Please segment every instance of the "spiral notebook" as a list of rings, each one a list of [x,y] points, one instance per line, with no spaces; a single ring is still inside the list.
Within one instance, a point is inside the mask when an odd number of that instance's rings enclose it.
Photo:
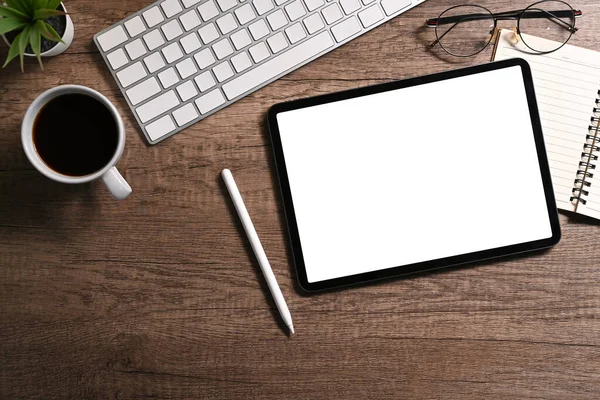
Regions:
[[[527,60],[531,67],[546,148],[550,166],[557,208],[600,219],[600,145],[600,52],[593,51],[570,45],[566,45],[555,52],[543,55],[535,54],[524,45],[511,30],[503,29],[500,33],[494,49],[492,60],[500,60],[518,57]],[[549,42],[548,40],[527,35],[523,35],[528,43]]]

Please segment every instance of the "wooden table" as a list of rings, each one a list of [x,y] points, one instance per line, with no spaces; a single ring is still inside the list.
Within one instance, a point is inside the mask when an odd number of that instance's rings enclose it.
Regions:
[[[147,0],[68,1],[77,36],[68,53],[46,61],[44,72],[30,59],[23,75],[15,62],[0,73],[0,398],[104,398],[284,399],[515,398],[597,398],[600,394],[600,276],[599,223],[561,214],[562,242],[549,252],[492,262],[473,267],[311,296],[304,295],[297,286],[275,176],[270,141],[264,126],[265,111],[276,102],[420,75],[488,61],[491,49],[470,60],[454,59],[427,48],[435,34],[423,22],[458,2],[431,0],[156,146],[148,147],[91,39],[93,34],[147,5]],[[73,187],[52,182],[33,169],[23,153],[20,141],[20,121],[29,103],[43,90],[65,83],[86,85],[105,94],[122,113],[127,129],[127,145],[119,166],[133,188],[133,195],[123,203],[113,200],[101,183]],[[293,315],[297,334],[288,339],[218,172],[225,167],[232,169]],[[579,0],[572,4],[584,12],[571,43],[600,51],[600,4],[595,0]],[[480,0],[480,4],[497,11],[516,9],[532,2]],[[2,46],[0,56],[3,61],[8,48]]]

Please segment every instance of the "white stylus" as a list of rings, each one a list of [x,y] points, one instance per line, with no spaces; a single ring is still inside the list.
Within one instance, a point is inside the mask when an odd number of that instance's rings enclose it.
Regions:
[[[284,298],[265,253],[255,229],[233,177],[229,169],[224,169],[221,174],[243,226],[258,261],[261,269],[279,312],[283,320],[288,327],[291,333],[294,334],[294,330],[291,315]]]

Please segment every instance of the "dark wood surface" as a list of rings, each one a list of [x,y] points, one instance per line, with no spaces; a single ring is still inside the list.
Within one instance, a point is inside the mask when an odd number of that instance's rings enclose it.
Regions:
[[[598,398],[600,391],[600,225],[592,220],[561,215],[562,241],[551,251],[446,272],[312,296],[303,295],[296,284],[264,117],[267,108],[276,102],[451,69],[489,60],[491,48],[471,60],[453,59],[427,47],[435,33],[424,27],[424,20],[459,2],[430,0],[156,146],[148,147],[91,40],[93,34],[148,4],[142,0],[68,1],[75,26],[75,41],[67,53],[46,61],[44,73],[29,59],[22,75],[16,62],[0,72],[0,398],[134,399],[139,398],[241,399],[266,398],[284,399],[515,398]],[[28,163],[20,145],[20,121],[29,103],[43,90],[65,83],[86,85],[107,95],[122,113],[127,129],[126,150],[118,165],[135,191],[125,202],[114,201],[100,183],[78,186],[61,185],[45,178]],[[218,173],[225,166],[233,171],[294,318],[297,335],[287,336]],[[584,11],[571,43],[600,51],[600,3],[596,0],[579,0],[572,5]],[[532,1],[477,1],[496,12],[519,8]],[[8,48],[1,44],[0,57],[4,59]]]

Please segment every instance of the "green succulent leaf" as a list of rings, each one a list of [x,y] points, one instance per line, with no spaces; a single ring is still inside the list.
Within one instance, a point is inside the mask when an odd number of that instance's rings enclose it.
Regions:
[[[33,0],[21,0],[22,2],[26,4],[31,13],[35,12],[35,1]]]
[[[39,9],[48,8],[47,6],[48,0],[33,0],[34,9]]]
[[[4,64],[3,64],[2,68],[6,67],[13,59],[19,55],[19,44],[20,38],[23,34],[23,32],[20,32],[12,43],[10,48],[6,59]]]
[[[16,9],[10,8],[6,6],[2,5],[0,5],[0,16],[8,18],[19,19],[17,20],[27,21],[30,19],[27,15]]]
[[[53,27],[46,23],[40,20],[37,20],[35,26],[39,31],[43,37],[51,41],[64,43],[64,42],[60,36],[54,29]]]
[[[5,18],[0,18],[0,34],[4,34],[18,29],[22,27],[28,23],[16,19],[3,17]]]
[[[18,4],[15,3],[15,0],[4,0],[4,2],[8,7],[13,9],[17,9],[17,10],[22,12],[23,11],[19,9]]]
[[[12,8],[16,7],[18,10],[28,15],[28,16],[32,16],[34,11],[29,1],[30,0],[10,0],[12,4],[13,2],[15,7],[11,6],[7,1],[7,4]]]
[[[48,3],[45,8],[49,9],[56,10],[61,3],[63,1],[59,0],[49,0]]]
[[[56,16],[64,15],[67,14],[61,11],[46,9],[40,9],[35,11],[34,16],[34,20],[46,20],[51,17]]]
[[[21,66],[21,71],[24,72],[24,56],[25,50],[29,42],[30,32],[33,29],[31,25],[27,25],[23,30],[18,41],[19,49],[19,54]],[[16,38],[15,41],[17,41]]]
[[[21,0],[5,0],[6,5],[10,8],[18,11],[24,14],[29,16],[30,14],[28,8],[25,3]]]
[[[64,42],[61,37],[55,30],[52,26],[47,23],[44,23],[48,31],[50,32],[53,39],[49,39],[52,40],[57,41],[64,44]]]
[[[47,30],[46,25],[43,21],[39,20],[35,22],[35,27],[40,33],[43,37],[49,40],[54,40],[51,33]]]
[[[42,70],[43,72],[43,66],[41,58],[41,34],[39,30],[34,28],[36,27],[35,26],[31,29],[30,34],[29,41],[31,45],[31,47],[39,63]]]

